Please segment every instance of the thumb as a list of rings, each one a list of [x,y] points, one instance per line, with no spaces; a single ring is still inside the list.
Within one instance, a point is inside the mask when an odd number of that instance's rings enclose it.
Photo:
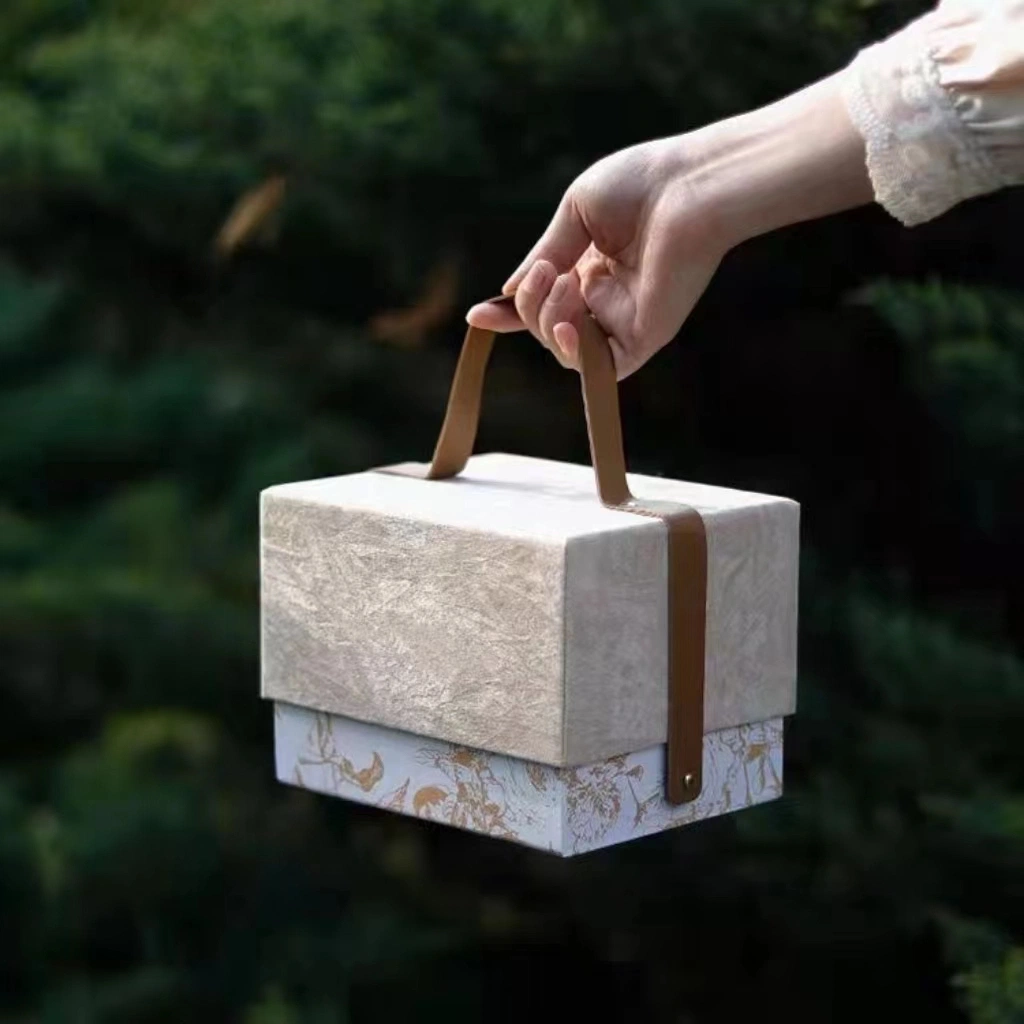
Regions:
[[[506,282],[501,291],[506,295],[514,293],[530,268],[539,260],[545,260],[553,264],[558,274],[567,273],[591,244],[591,238],[571,193],[566,192],[546,230],[519,267]]]

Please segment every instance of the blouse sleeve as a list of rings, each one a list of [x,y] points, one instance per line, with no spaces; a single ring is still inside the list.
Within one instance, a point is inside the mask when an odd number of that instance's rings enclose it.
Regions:
[[[943,0],[936,9],[885,40],[860,52],[844,74],[842,83],[847,109],[865,142],[868,169],[877,202],[908,227],[930,220],[963,200],[1024,181],[1024,0]]]

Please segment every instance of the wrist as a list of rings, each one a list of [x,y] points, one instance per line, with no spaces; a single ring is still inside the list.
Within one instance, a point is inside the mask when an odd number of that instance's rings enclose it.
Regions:
[[[845,109],[837,74],[766,107],[714,124],[684,137],[684,145],[697,153],[691,167],[695,188],[724,243],[730,248],[754,236],[801,221],[817,218],[871,202],[874,196],[866,168],[864,143]]]

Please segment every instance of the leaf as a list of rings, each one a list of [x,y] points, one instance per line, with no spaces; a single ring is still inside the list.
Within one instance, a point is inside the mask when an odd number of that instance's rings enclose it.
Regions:
[[[411,780],[407,778],[402,786],[387,796],[383,798],[379,806],[385,809],[400,812],[404,811],[406,797]]]
[[[392,344],[405,348],[414,348],[422,345],[428,332],[444,323],[454,308],[457,297],[459,278],[457,262],[450,257],[441,261],[431,272],[419,297],[410,308],[382,312],[371,319],[369,326],[370,333],[375,340]]]
[[[287,180],[280,174],[268,178],[259,185],[245,192],[237,202],[215,238],[214,245],[215,251],[223,258],[230,256],[236,249],[248,242],[265,223],[272,214],[279,209],[284,198]]]
[[[380,781],[384,774],[384,765],[379,753],[375,752],[370,766],[352,774],[353,781],[365,792],[371,791]]]
[[[414,813],[419,814],[425,809],[439,803],[443,803],[448,797],[447,791],[439,787],[433,786],[427,786],[419,789],[414,796],[413,801],[413,809]]]

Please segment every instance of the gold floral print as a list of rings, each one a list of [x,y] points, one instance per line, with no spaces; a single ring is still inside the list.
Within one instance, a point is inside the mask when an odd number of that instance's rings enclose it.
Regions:
[[[773,799],[781,794],[782,719],[713,732],[705,737],[703,794],[689,805],[671,806],[663,798],[664,747],[656,747],[579,768],[558,768],[444,743],[290,705],[275,708],[279,777],[296,785],[568,855],[592,850]]]
[[[413,814],[423,815],[425,810],[429,813],[430,808],[439,803],[443,803],[448,797],[448,792],[436,786],[426,786],[417,790],[413,799]]]
[[[390,794],[386,795],[377,805],[381,808],[401,813],[405,812],[405,802],[411,781],[410,777],[406,779],[403,784]]]
[[[315,743],[316,757],[299,757],[295,771],[300,766],[324,766],[329,768],[335,777],[336,788],[340,788],[342,782],[352,783],[364,792],[370,793],[384,777],[384,763],[380,754],[374,750],[370,765],[362,769],[357,769],[351,761],[336,750],[334,732],[331,726],[331,717],[325,713],[318,713],[315,717],[315,738],[311,736]]]
[[[451,784],[445,787],[429,786],[420,789],[414,798],[413,811],[418,815],[444,821],[454,826],[510,839],[519,839],[515,828],[507,819],[506,787],[491,766],[491,755],[461,747],[447,745],[441,749],[421,748],[418,759],[437,770]]]

